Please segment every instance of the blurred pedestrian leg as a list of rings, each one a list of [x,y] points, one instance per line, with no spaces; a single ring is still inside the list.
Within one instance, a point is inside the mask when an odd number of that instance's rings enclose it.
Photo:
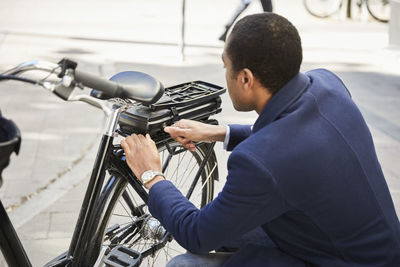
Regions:
[[[241,14],[249,5],[250,3],[254,1],[255,0],[241,0],[240,4],[239,5],[235,11],[232,17],[229,21],[225,27],[225,31],[224,32],[218,39],[225,42],[227,35],[227,34],[229,30],[236,20]],[[270,0],[260,0],[260,1],[262,5],[264,13],[265,12],[272,12],[272,1]]]

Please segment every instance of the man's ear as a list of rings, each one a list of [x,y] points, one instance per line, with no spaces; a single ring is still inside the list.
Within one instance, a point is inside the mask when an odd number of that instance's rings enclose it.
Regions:
[[[245,68],[240,72],[242,73],[241,77],[241,81],[245,89],[251,89],[254,85],[254,76],[251,70],[247,68]]]

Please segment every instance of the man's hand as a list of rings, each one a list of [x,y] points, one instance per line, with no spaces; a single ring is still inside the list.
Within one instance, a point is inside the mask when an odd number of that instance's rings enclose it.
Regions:
[[[132,135],[121,141],[121,145],[125,152],[126,160],[127,164],[138,179],[141,179],[142,174],[146,171],[149,170],[157,171],[161,172],[161,164],[159,154],[156,146],[154,142],[148,133],[146,136],[133,134]],[[146,187],[149,189],[153,184],[151,180],[149,183],[146,183]],[[157,178],[154,180],[162,180]]]
[[[169,133],[172,138],[183,145],[186,149],[193,151],[195,150],[195,146],[193,142],[200,142],[198,141],[207,142],[224,141],[226,133],[226,126],[212,125],[190,120],[183,119],[170,126],[164,128],[165,132]]]

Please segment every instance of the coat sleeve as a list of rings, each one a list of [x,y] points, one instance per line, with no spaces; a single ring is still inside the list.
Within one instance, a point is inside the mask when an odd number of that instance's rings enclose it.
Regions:
[[[218,197],[200,210],[187,200],[170,181],[163,181],[156,183],[149,192],[149,209],[153,216],[159,220],[174,237],[181,246],[193,253],[205,253],[215,249],[241,236],[245,233],[275,218],[287,210],[286,203],[281,196],[274,179],[265,167],[256,160],[251,155],[235,151],[228,160],[228,175],[226,184]]]
[[[230,124],[229,126],[230,130],[229,143],[228,141],[227,151],[231,151],[241,142],[249,136],[250,136],[251,132],[251,125],[244,125],[234,124]]]

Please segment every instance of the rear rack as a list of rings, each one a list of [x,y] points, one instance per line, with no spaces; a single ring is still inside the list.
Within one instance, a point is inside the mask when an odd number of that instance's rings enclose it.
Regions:
[[[221,110],[221,100],[220,95],[224,93],[226,89],[222,87],[201,81],[195,81],[166,88],[164,96],[157,102],[150,105],[146,105],[136,102],[127,110],[121,113],[119,120],[120,132],[123,135],[129,135],[133,133],[139,133],[143,134],[148,133],[152,136],[160,133],[164,133],[163,128],[172,124],[181,119],[188,119],[202,121],[207,121],[211,115],[218,114]]]
[[[149,106],[153,111],[167,108],[185,106],[199,101],[204,102],[217,96],[223,94],[226,90],[225,88],[209,83],[202,81],[195,81],[186,83],[167,88],[165,90],[164,94],[159,101]]]

